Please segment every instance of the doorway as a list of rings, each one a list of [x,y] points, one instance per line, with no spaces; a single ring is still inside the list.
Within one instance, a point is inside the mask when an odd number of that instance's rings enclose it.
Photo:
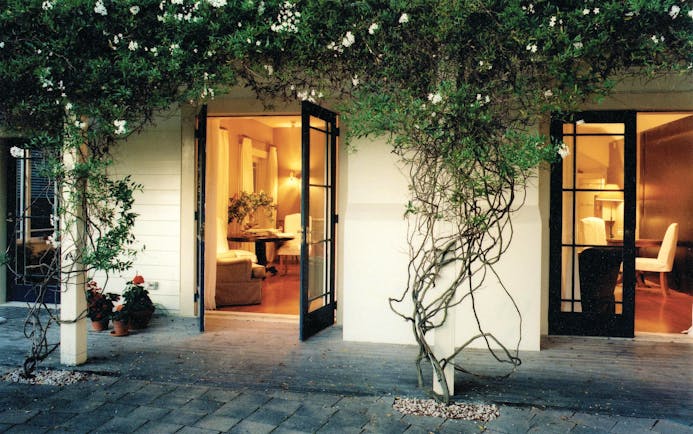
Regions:
[[[333,323],[336,304],[334,294],[334,226],[336,222],[335,202],[337,115],[313,104],[303,103],[301,115],[209,116],[206,123],[204,258],[204,305],[207,310],[294,318],[301,323],[301,331],[308,324],[319,325],[313,332],[300,334],[303,338]]]
[[[693,193],[689,187],[693,182],[689,168],[693,162],[693,113],[642,113],[623,111],[578,113],[568,118],[555,118],[552,123],[552,137],[565,143],[570,148],[570,156],[552,167],[550,235],[551,253],[549,328],[550,334],[565,334],[632,337],[636,333],[678,333],[691,326],[692,282],[691,275],[693,228]],[[645,265],[662,257],[667,249],[671,250],[672,263],[661,272]],[[672,244],[669,228],[676,226],[678,234]]]

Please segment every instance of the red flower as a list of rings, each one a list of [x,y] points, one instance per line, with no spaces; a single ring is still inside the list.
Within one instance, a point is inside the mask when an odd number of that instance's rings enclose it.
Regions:
[[[132,283],[136,285],[140,285],[144,283],[144,277],[138,274],[133,278]]]

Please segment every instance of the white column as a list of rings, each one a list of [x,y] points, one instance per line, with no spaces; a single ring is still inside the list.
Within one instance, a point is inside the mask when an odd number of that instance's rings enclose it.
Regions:
[[[83,218],[61,217],[59,223],[60,231],[62,280],[61,284],[60,331],[60,347],[61,363],[67,365],[77,365],[87,362],[87,321],[86,316],[77,320],[86,311],[86,299],[85,294],[86,274],[80,260],[85,242],[85,230]],[[76,216],[84,216],[84,209],[79,205],[69,203],[70,190],[62,192],[64,206]],[[67,153],[64,157],[64,164],[68,167],[74,166],[74,162],[80,157],[76,153]],[[85,188],[83,184],[77,184]]]
[[[456,308],[451,308],[444,324],[440,327],[435,329],[435,342],[433,346],[434,353],[437,358],[447,357],[455,351],[455,314]],[[444,375],[450,396],[454,395],[454,383],[455,371],[453,365],[449,364],[444,368]],[[434,369],[433,374],[433,391],[437,394],[442,394],[443,390],[440,384],[437,374]]]

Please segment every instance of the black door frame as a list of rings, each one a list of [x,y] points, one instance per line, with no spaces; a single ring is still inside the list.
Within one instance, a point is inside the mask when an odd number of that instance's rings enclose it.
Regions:
[[[302,341],[307,339],[325,328],[334,324],[337,304],[335,297],[335,248],[336,224],[338,220],[336,213],[336,163],[337,139],[339,132],[336,113],[304,100],[301,107],[302,147],[301,211],[302,240],[301,245],[300,294],[300,329],[299,336]],[[309,242],[316,243],[308,237],[310,211],[310,187],[329,189],[325,212],[325,217],[330,220],[325,223],[325,239],[316,242],[327,244],[326,252],[328,264],[324,267],[329,276],[323,276],[325,288],[325,292],[316,298],[323,298],[324,305],[314,311],[310,311],[311,300],[309,296]],[[326,157],[325,166],[329,172],[325,174],[327,185],[311,184],[310,179],[310,130],[317,130],[326,135],[325,152]],[[321,119],[325,124],[325,129],[316,128],[310,125],[310,117]]]
[[[574,183],[572,189],[563,189],[563,162],[553,163],[551,171],[550,214],[549,220],[550,234],[549,312],[549,334],[627,337],[634,337],[635,299],[635,231],[636,209],[636,167],[637,163],[636,148],[637,139],[636,120],[637,111],[589,111],[563,115],[553,115],[551,123],[551,136],[553,140],[563,141],[563,123],[624,123],[624,184],[623,188],[624,200],[622,262],[623,310],[621,315],[590,312],[561,312],[562,253],[564,244],[562,240],[563,210],[563,191],[579,191]],[[576,170],[577,158],[574,158],[572,171]]]
[[[200,332],[204,332],[205,328],[205,300],[204,296],[205,276],[205,243],[204,236],[205,214],[206,188],[206,145],[207,123],[207,106],[206,104],[201,107],[199,112],[195,118],[195,141],[196,163],[196,188],[197,196],[195,217],[196,223],[196,281],[194,297],[194,303],[197,303],[197,310],[199,317],[199,328]]]

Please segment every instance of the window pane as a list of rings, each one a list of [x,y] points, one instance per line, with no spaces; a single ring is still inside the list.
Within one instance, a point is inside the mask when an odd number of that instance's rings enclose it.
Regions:
[[[574,142],[574,138],[569,136],[563,138],[563,143],[568,146],[569,152],[568,156],[563,159],[563,188],[574,188],[574,157],[575,153]]]
[[[576,130],[577,134],[612,134],[623,135],[625,132],[625,125],[622,123],[583,123],[578,122],[576,125]]]

